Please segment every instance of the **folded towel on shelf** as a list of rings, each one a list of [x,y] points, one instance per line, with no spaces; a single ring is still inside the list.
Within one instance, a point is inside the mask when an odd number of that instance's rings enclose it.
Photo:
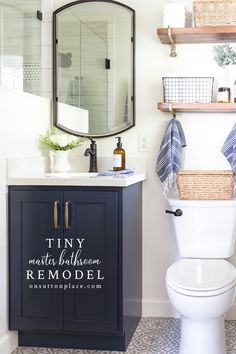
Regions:
[[[182,147],[186,147],[186,141],[182,126],[180,122],[175,119],[171,119],[164,136],[161,144],[156,166],[156,171],[160,179],[163,184],[164,192],[164,196],[172,188],[176,188],[176,174],[179,170],[181,166],[182,152]]]
[[[170,3],[165,5],[164,4],[163,13],[163,27],[166,27],[165,28],[169,26],[173,28],[176,27],[191,27],[192,23],[191,18],[191,16],[188,10],[186,9],[185,4],[181,3]]]
[[[181,3],[169,3],[165,5],[164,4],[163,11],[166,12],[170,12],[181,11],[185,12],[186,10],[185,4]]]
[[[236,173],[236,123],[235,123],[231,131],[225,141],[222,147],[221,151],[228,161],[231,166],[233,172]]]
[[[124,170],[116,171],[110,170],[100,171],[98,175],[101,176],[129,176],[134,174],[134,170],[130,169],[126,169]]]
[[[173,28],[182,28],[186,27],[186,20],[181,21],[174,19],[172,20],[163,20],[163,27],[166,28],[169,26]]]
[[[163,27],[165,27],[165,28],[169,26],[173,28],[176,27],[185,27],[185,26],[187,22],[187,16],[184,14],[180,15],[176,14],[166,15],[164,13],[163,18]]]

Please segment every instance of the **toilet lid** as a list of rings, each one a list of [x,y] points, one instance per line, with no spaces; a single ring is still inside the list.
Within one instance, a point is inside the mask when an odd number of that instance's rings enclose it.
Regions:
[[[207,260],[209,259],[181,259],[181,260],[171,265],[167,271],[166,280],[167,284],[171,286],[176,288],[188,290],[196,292],[207,292],[228,287],[231,283],[233,287],[236,280],[236,268],[230,263],[228,261],[215,259]]]

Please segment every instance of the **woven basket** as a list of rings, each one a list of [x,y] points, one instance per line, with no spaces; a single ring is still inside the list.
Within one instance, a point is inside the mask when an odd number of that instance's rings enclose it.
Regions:
[[[196,27],[206,26],[229,25],[236,25],[236,0],[213,0],[215,1],[208,0],[197,0],[193,2],[193,9],[195,24]]]
[[[189,171],[181,171],[177,173],[177,183],[179,191],[180,199],[185,200],[228,200],[233,198],[233,192],[234,174],[230,171]]]

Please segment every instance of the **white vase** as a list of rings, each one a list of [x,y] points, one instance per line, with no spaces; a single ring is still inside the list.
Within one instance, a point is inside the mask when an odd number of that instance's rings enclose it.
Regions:
[[[59,173],[62,172],[69,172],[71,168],[70,165],[68,158],[69,152],[70,151],[50,151],[51,170],[53,172]]]

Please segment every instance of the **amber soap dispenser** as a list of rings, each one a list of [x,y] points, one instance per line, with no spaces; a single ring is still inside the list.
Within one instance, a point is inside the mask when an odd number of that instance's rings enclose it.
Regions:
[[[124,149],[122,148],[121,137],[116,137],[117,140],[118,138],[117,147],[114,149],[113,154],[113,171],[116,171],[125,170],[125,156],[126,154]]]

